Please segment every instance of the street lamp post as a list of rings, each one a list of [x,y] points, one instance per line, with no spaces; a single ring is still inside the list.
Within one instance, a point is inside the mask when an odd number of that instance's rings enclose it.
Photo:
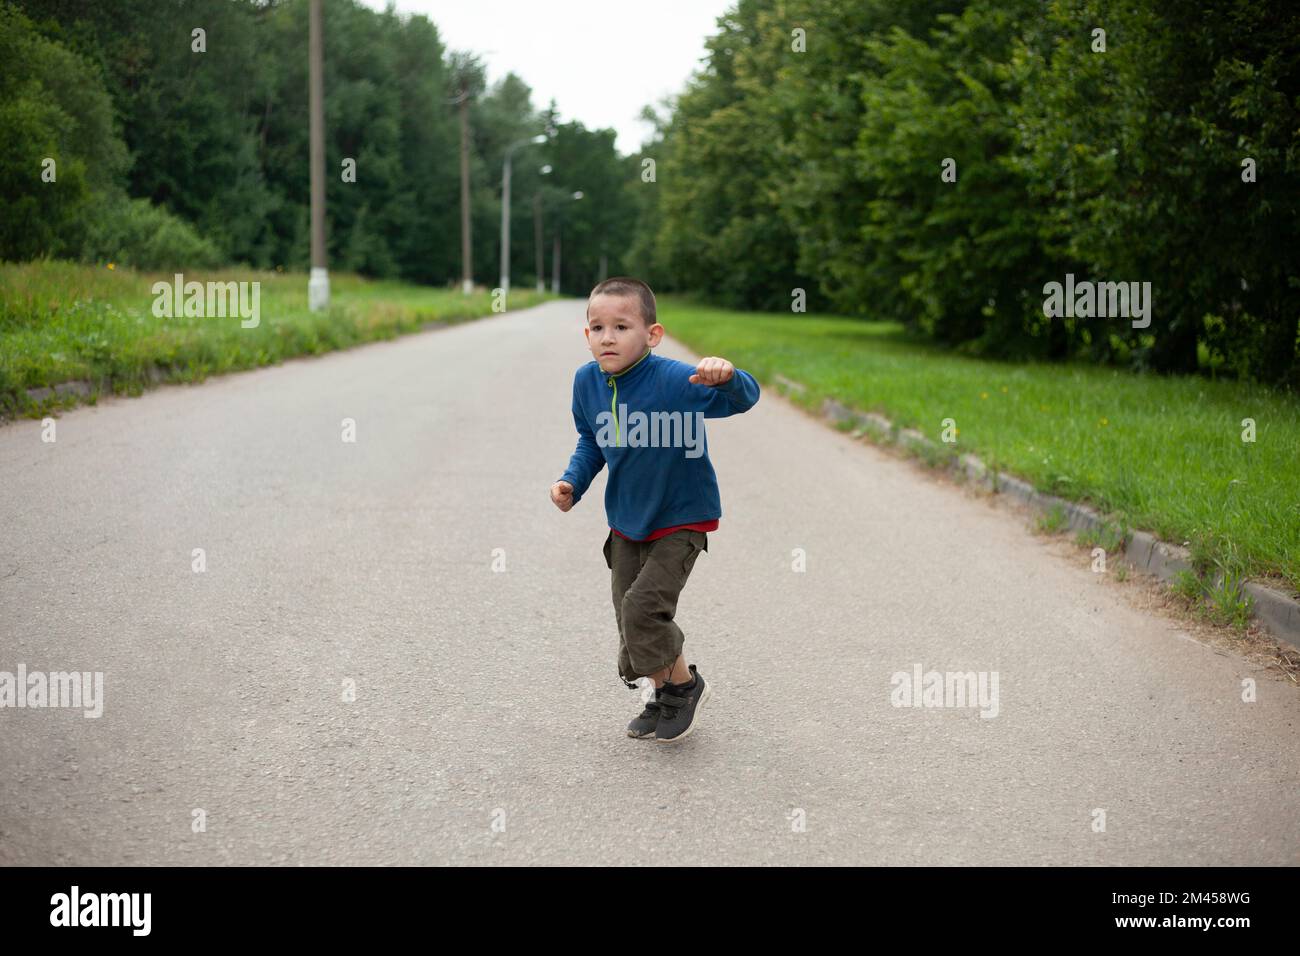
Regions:
[[[329,280],[327,270],[325,228],[325,170],[322,49],[322,23],[321,0],[311,0],[309,8],[309,152],[310,174],[311,238],[310,244],[311,264],[308,288],[309,310],[314,312],[329,309]]]
[[[561,259],[561,217],[557,216],[553,248],[553,256],[552,293],[558,295],[560,291]],[[583,198],[584,194],[581,190],[573,192],[569,198],[575,201]]]
[[[542,247],[543,236],[542,225],[542,199],[540,190],[534,194],[533,201],[534,229],[535,260],[536,292],[544,292],[544,257]]]
[[[540,144],[546,142],[546,137],[543,133],[538,135],[512,144],[506,149],[503,169],[501,245],[500,287],[505,294],[509,292],[509,240],[510,218],[510,200],[512,165],[512,155],[515,149],[530,144]]]
[[[469,130],[468,119],[470,94],[468,88],[461,90],[457,103],[459,107],[460,139],[460,165],[461,187],[460,195],[461,215],[462,294],[467,296],[473,293],[473,279],[471,219],[470,211],[471,197],[469,169]]]
[[[536,291],[541,294],[545,291],[544,264],[542,214],[542,191],[540,187],[533,196]],[[550,164],[545,164],[539,170],[540,175],[547,175],[551,173],[553,168]]]

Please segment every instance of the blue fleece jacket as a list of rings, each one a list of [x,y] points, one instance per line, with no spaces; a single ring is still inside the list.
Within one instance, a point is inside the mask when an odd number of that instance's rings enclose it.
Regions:
[[[708,456],[703,419],[725,417],[748,410],[759,400],[759,383],[748,373],[737,368],[729,381],[717,387],[688,382],[696,367],[648,352],[625,371],[608,376],[594,360],[579,368],[574,378],[572,411],[579,438],[573,455],[561,479],[572,485],[574,504],[579,501],[602,466],[609,465],[605,504],[609,526],[629,538],[642,540],[660,528],[721,518],[720,496],[716,476]]]

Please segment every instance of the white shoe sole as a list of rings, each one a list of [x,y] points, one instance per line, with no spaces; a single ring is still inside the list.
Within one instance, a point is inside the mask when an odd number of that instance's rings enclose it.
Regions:
[[[703,692],[700,699],[697,703],[691,722],[685,730],[677,736],[672,738],[656,738],[657,743],[672,744],[680,742],[691,734],[697,722],[704,704],[708,701],[711,695],[711,686],[706,682]]]

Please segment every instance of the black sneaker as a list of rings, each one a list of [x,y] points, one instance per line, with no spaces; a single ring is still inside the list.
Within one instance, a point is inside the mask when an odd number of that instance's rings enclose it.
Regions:
[[[694,729],[701,707],[710,696],[710,689],[693,664],[688,667],[693,676],[693,685],[681,685],[665,682],[658,692],[659,718],[655,733],[658,742],[675,743],[687,737]]]
[[[630,722],[627,728],[627,736],[635,738],[642,738],[654,736],[662,710],[659,702],[660,690],[656,688],[654,698],[646,702],[643,711]]]

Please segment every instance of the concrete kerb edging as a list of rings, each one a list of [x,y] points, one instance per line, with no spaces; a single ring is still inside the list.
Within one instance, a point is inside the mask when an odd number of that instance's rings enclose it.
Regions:
[[[966,478],[995,492],[1008,494],[1033,509],[1045,513],[1059,508],[1072,532],[1101,531],[1109,522],[1092,508],[1040,492],[1027,482],[1003,472],[991,472],[978,457],[968,453],[953,456],[919,432],[899,428],[881,414],[854,410],[832,398],[827,398],[822,403],[821,414],[837,425],[846,422],[858,427],[857,435],[869,432],[880,439],[908,446],[931,458],[952,457],[951,468],[964,474]],[[1147,532],[1126,529],[1125,558],[1139,569],[1168,582],[1181,572],[1193,570],[1189,551],[1183,547],[1164,542]],[[1280,638],[1300,648],[1300,602],[1272,588],[1248,580],[1243,587],[1252,600],[1252,614]],[[801,396],[806,395],[806,387],[778,373],[774,379],[781,390]],[[1214,583],[1221,584],[1221,575]]]
[[[92,386],[90,382],[77,380],[57,384],[51,387],[43,387],[27,389],[26,393],[29,399],[36,401],[42,401],[54,395],[63,396],[74,394],[80,397],[88,397],[92,392]]]

